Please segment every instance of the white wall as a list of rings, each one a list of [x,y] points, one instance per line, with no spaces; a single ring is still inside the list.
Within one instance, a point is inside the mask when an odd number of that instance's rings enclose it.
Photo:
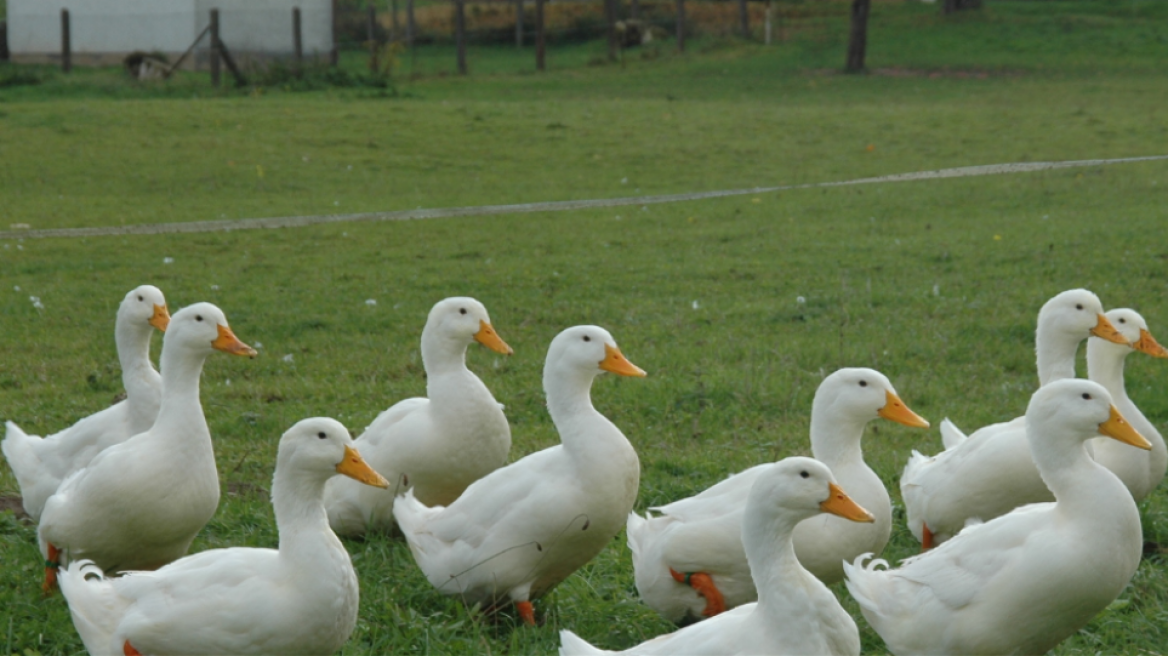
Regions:
[[[306,54],[327,53],[332,46],[331,0],[7,0],[8,46],[16,59],[23,55],[53,55],[61,51],[60,9],[69,9],[72,52],[76,54],[126,53],[137,50],[179,53],[184,52],[209,22],[209,10],[216,7],[220,10],[221,39],[233,53],[289,54],[293,51],[292,6],[301,7],[303,48]],[[207,43],[204,39],[201,50],[205,51]]]
[[[209,22],[210,9],[218,7],[220,20],[220,38],[231,52],[287,54],[293,52],[292,7],[299,6],[301,11],[302,46],[305,54],[325,54],[332,48],[331,0],[194,0],[197,19],[197,31],[204,29]]]

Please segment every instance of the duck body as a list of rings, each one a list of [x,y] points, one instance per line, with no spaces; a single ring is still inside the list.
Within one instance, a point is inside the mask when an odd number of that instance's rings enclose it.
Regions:
[[[925,545],[930,546],[943,542],[959,532],[970,521],[986,521],[1027,503],[1050,501],[1053,497],[1033,464],[1026,435],[1028,422],[1025,416],[1009,421],[986,426],[965,438],[947,418],[941,426],[948,448],[935,456],[925,456],[914,450],[902,474],[900,485],[910,531]],[[1105,316],[1099,298],[1087,290],[1077,289],[1060,293],[1045,303],[1039,314],[1035,341],[1040,385],[1074,377],[1075,354],[1081,342],[1093,334],[1123,345],[1128,343]]]
[[[199,380],[205,358],[216,349],[240,355],[254,355],[255,351],[238,340],[230,330],[220,309],[208,303],[197,303],[175,314],[164,340],[162,359],[163,394],[157,422],[147,431],[102,451],[84,468],[72,474],[46,502],[37,535],[47,561],[53,561],[51,548],[64,552],[67,560],[88,559],[107,572],[137,569],[154,569],[184,555],[193,539],[218,508],[219,487],[211,438],[199,399]]]
[[[592,380],[605,370],[624,375],[645,375],[623,358],[608,332],[596,326],[580,326],[563,331],[552,343],[543,375],[549,410],[563,443],[527,456],[476,481],[449,506],[426,507],[409,492],[395,504],[394,514],[417,562],[431,584],[445,594],[461,597],[466,603],[492,607],[509,601],[524,604],[539,598],[602,550],[617,535],[637,496],[640,464],[634,449],[617,427],[593,408],[589,393]]]
[[[758,603],[747,603],[709,619],[620,652],[598,650],[570,631],[561,631],[561,656],[613,653],[647,655],[775,655],[794,654],[859,655],[860,641],[856,624],[825,585],[801,565],[791,542],[797,524],[821,512],[845,512],[856,521],[871,521],[871,515],[859,507],[836,487],[828,467],[810,458],[794,457],[759,467],[739,528],[759,595]],[[827,508],[832,499],[848,509]]]
[[[78,421],[69,428],[43,438],[27,434],[13,421],[6,422],[6,437],[0,445],[20,485],[23,507],[34,521],[39,521],[45,502],[70,474],[88,465],[99,452],[150,428],[158,414],[161,396],[161,379],[148,358],[153,330],[165,330],[170,318],[163,293],[154,286],[144,285],[129,292],[120,304],[116,319],[115,336],[126,399]]]
[[[423,361],[427,374],[427,398],[418,397],[402,400],[380,414],[356,441],[362,456],[394,485],[390,490],[380,490],[338,476],[326,485],[325,502],[333,529],[343,535],[360,535],[369,530],[385,531],[394,527],[393,509],[395,495],[413,487],[415,497],[425,505],[447,505],[454,501],[471,483],[506,463],[511,445],[510,427],[500,405],[479,378],[465,366],[466,347],[475,340],[502,354],[512,352],[493,330],[483,304],[471,298],[457,297],[443,300],[433,307],[422,336]]]
[[[695,496],[654,508],[658,516],[642,517],[634,513],[627,520],[628,543],[633,555],[636,585],[644,602],[675,624],[698,620],[716,611],[694,587],[676,579],[670,571],[710,575],[727,609],[758,599],[741,537],[744,512],[748,497],[758,478],[771,468],[769,464],[756,466],[734,475]],[[881,480],[864,461],[860,443],[866,423],[880,416],[920,428],[929,424],[903,405],[888,378],[873,369],[845,368],[831,374],[819,386],[812,406],[811,433],[812,452],[816,459],[828,465],[844,489],[874,516],[874,522],[861,524],[825,513],[799,523],[793,534],[794,550],[803,566],[827,585],[843,578],[842,561],[867,552],[881,552],[889,540],[892,522],[890,497]]]
[[[1137,569],[1141,555],[1142,537],[1138,510],[1120,480],[1092,459],[1084,445],[1099,431],[1145,448],[1150,445],[1127,427],[1117,431],[1106,390],[1087,380],[1061,380],[1048,384],[1035,393],[1027,413],[1028,436],[1036,463],[1057,501],[1024,506],[988,522],[971,526],[935,549],[905,561],[898,570],[877,569],[884,561],[861,567],[862,557],[846,567],[848,589],[860,604],[863,614],[895,654],[1043,654],[1080,628],[1119,595]]]
[[[208,550],[176,561],[154,572],[133,572],[117,578],[103,578],[101,570],[89,562],[75,561],[61,577],[61,586],[77,628],[91,654],[121,655],[129,645],[142,654],[333,654],[342,646],[356,625],[359,598],[358,581],[347,551],[329,528],[321,500],[325,480],[340,469],[373,485],[389,485],[355,455],[348,432],[337,422],[326,417],[300,421],[282,437],[272,493],[280,535],[279,549],[235,548]]]
[[[1138,450],[1105,438],[1095,438],[1091,443],[1094,459],[1118,476],[1138,503],[1148,496],[1162,481],[1168,468],[1168,446],[1160,432],[1139,409],[1127,393],[1124,381],[1124,362],[1134,349],[1092,337],[1088,340],[1087,353],[1088,377],[1109,391],[1117,408],[1133,427],[1153,444],[1150,451]],[[1106,313],[1110,321],[1133,345],[1135,350],[1159,358],[1168,357],[1168,351],[1153,338],[1142,316],[1130,309],[1116,309]]]

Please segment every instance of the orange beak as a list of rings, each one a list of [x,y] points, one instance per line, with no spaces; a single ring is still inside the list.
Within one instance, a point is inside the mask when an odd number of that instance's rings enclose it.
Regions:
[[[1130,445],[1146,450],[1152,450],[1152,444],[1130,425],[1112,404],[1110,411],[1110,416],[1108,420],[1098,426],[1100,434]]]
[[[890,390],[886,392],[886,404],[876,413],[881,417],[907,426],[914,427],[927,428],[930,426],[929,422],[915,413],[895,394]]]
[[[1090,334],[1108,341],[1119,344],[1131,346],[1131,344],[1113,325],[1103,314],[1098,314],[1097,324],[1091,329]]]
[[[337,472],[365,484],[381,488],[389,488],[389,482],[380,474],[369,466],[357,451],[350,446],[346,446],[343,459],[336,467]]]
[[[855,522],[871,523],[875,521],[874,516],[868,511],[859,505],[846,494],[839,486],[832,482],[829,486],[829,497],[820,504],[820,508],[824,512],[836,515]]]
[[[1146,354],[1159,358],[1168,358],[1168,349],[1166,349],[1155,340],[1148,330],[1140,329],[1140,339],[1133,345],[1135,349]]]
[[[221,324],[217,326],[218,332],[218,338],[212,342],[212,347],[218,350],[234,355],[254,357],[258,354],[253,348],[240,341],[228,327]]]
[[[635,365],[625,358],[619,348],[605,343],[605,349],[606,357],[599,364],[600,369],[620,375],[627,376],[643,377],[646,376],[646,372]]]
[[[161,305],[153,304],[153,316],[147,321],[150,325],[165,333],[170,321],[170,316],[166,305]]]
[[[473,339],[488,348],[498,353],[509,355],[513,354],[513,349],[501,339],[490,324],[485,321],[480,320],[480,330],[474,334]]]

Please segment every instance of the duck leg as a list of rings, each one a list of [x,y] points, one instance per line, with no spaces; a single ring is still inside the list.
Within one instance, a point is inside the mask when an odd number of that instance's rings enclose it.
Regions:
[[[524,623],[529,626],[536,626],[533,604],[529,601],[516,601],[515,605],[520,616]]]
[[[53,593],[57,586],[57,574],[59,567],[59,560],[60,550],[50,543],[47,545],[48,553],[45,563],[45,575],[42,587],[43,592],[46,596]]]
[[[123,652],[124,656],[143,656],[140,652],[133,647],[127,639],[123,646]]]
[[[690,586],[706,599],[706,606],[701,613],[707,618],[724,612],[726,608],[723,596],[714,583],[710,575],[702,572],[683,574],[671,568],[669,573],[677,581]]]
[[[927,524],[922,523],[922,547],[921,549],[922,553],[931,549],[934,548],[934,535],[928,527]]]

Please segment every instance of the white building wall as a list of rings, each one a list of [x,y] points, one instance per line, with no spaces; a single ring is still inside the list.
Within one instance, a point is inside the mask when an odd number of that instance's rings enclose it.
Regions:
[[[220,37],[230,52],[280,54],[293,53],[292,8],[299,5],[301,13],[302,47],[306,56],[326,54],[332,48],[331,0],[194,0],[197,20],[196,30],[200,31],[208,25],[211,8],[219,8]]]
[[[305,55],[326,54],[332,47],[331,0],[7,0],[8,44],[15,60],[25,56],[56,56],[61,50],[61,9],[69,9],[72,52],[76,55],[119,55],[138,50],[178,54],[184,52],[208,24],[210,8],[218,8],[220,15],[220,37],[231,52],[276,55],[287,55],[293,53],[292,8],[298,5],[301,10],[302,42]],[[205,38],[199,50],[205,54],[208,43]]]

